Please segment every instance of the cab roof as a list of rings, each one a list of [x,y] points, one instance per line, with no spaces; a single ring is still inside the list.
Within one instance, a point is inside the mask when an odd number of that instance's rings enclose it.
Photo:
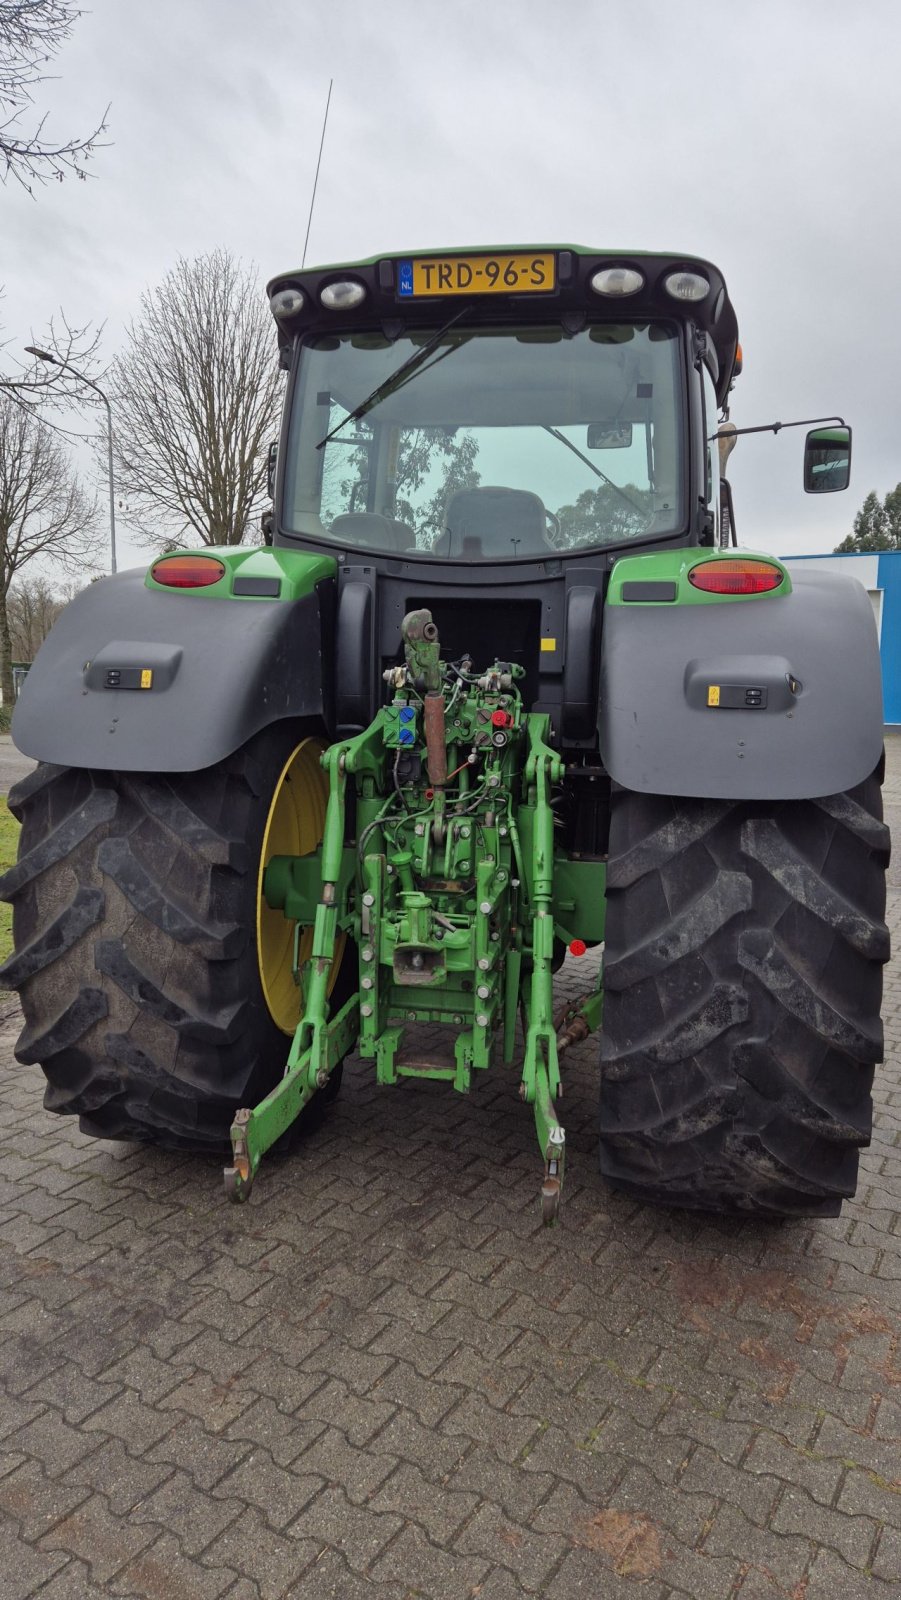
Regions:
[[[279,273],[266,287],[270,298],[282,289],[300,290],[304,305],[292,315],[275,314],[283,365],[290,365],[291,347],[306,332],[361,328],[379,323],[389,337],[398,336],[407,326],[434,326],[437,319],[470,302],[473,310],[466,326],[558,319],[575,331],[588,320],[642,320],[657,316],[692,322],[708,340],[715,356],[717,401],[723,404],[739,368],[737,322],[722,273],[714,264],[700,257],[676,253],[599,249],[570,244],[453,247],[397,253]],[[523,254],[555,256],[555,288],[537,293],[511,293],[400,296],[400,271],[413,263],[475,257],[502,258]],[[590,288],[593,275],[605,267],[626,267],[639,271],[645,281],[640,291],[621,298],[606,298]],[[664,279],[678,270],[700,273],[711,286],[703,300],[689,303],[677,301],[664,289]],[[367,292],[360,305],[352,310],[328,310],[319,300],[324,287],[348,279],[361,283]]]

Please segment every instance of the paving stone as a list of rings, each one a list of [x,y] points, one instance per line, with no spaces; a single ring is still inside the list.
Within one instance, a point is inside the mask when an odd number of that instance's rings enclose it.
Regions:
[[[410,1326],[406,1321],[397,1320],[390,1323],[372,1342],[372,1350],[377,1353],[399,1357],[409,1362],[421,1377],[428,1378],[461,1348],[459,1340],[453,1337],[442,1337],[440,1329],[433,1332]],[[471,1351],[472,1356],[484,1369],[484,1362],[477,1352]]]
[[[10,1448],[9,1438],[38,1418],[46,1409],[43,1401],[27,1396],[21,1398],[11,1397],[3,1387],[0,1391],[0,1440],[6,1441],[6,1448]]]
[[[320,1372],[328,1377],[345,1383],[352,1392],[361,1396],[369,1394],[391,1369],[393,1365],[392,1358],[374,1353],[360,1351],[339,1341],[328,1340],[312,1353],[305,1364],[311,1373]]]
[[[152,1406],[178,1386],[183,1379],[179,1369],[170,1362],[159,1359],[148,1348],[136,1347],[106,1369],[103,1375],[103,1384],[135,1390],[143,1403]]]
[[[474,1396],[466,1396],[440,1426],[442,1433],[484,1443],[502,1460],[512,1462],[520,1460],[540,1433],[543,1424],[533,1417],[520,1417],[492,1408]]]
[[[464,1437],[446,1436],[437,1431],[422,1428],[411,1412],[397,1411],[378,1436],[377,1445],[379,1455],[386,1453],[392,1457],[406,1460],[421,1466],[428,1475],[440,1477],[453,1471],[471,1448],[471,1442]]]
[[[483,1557],[491,1563],[503,1565],[511,1569],[525,1586],[541,1589],[568,1548],[568,1542],[547,1531],[537,1534],[523,1523],[515,1522],[493,1506],[482,1506],[455,1541],[454,1548],[462,1553]]]
[[[171,1427],[171,1419],[166,1413],[146,1404],[133,1392],[125,1391],[90,1416],[84,1423],[85,1434],[96,1432],[120,1438],[132,1452],[139,1453],[158,1442]]]
[[[256,1506],[275,1530],[283,1530],[325,1485],[324,1477],[308,1469],[305,1458],[290,1471],[278,1466],[264,1449],[254,1449],[243,1461],[221,1480],[214,1491],[214,1497]]]
[[[66,1422],[77,1426],[100,1407],[114,1398],[121,1389],[121,1384],[105,1377],[101,1382],[88,1378],[72,1362],[65,1362],[39,1381],[39,1401],[56,1408],[62,1415]]]
[[[398,1409],[393,1403],[354,1394],[341,1382],[333,1380],[321,1385],[302,1406],[306,1418],[338,1427],[354,1446],[366,1446],[396,1416]]]
[[[207,1431],[194,1419],[182,1418],[146,1455],[146,1461],[183,1467],[190,1475],[196,1486],[208,1492],[239,1462],[247,1455],[251,1447],[246,1441],[220,1437]]]
[[[44,1552],[35,1548],[19,1537],[12,1523],[0,1523],[0,1571],[3,1575],[3,1600],[27,1600],[65,1564],[66,1556],[61,1553]]]
[[[831,1453],[823,1446],[821,1429],[814,1447],[809,1449],[793,1448],[776,1434],[767,1432],[758,1432],[743,1462],[743,1469],[745,1473],[771,1475],[785,1484],[796,1484],[801,1486],[817,1501],[826,1507],[832,1504],[845,1469],[841,1460],[827,1458]]]
[[[13,1337],[3,1347],[4,1373],[4,1387],[11,1395],[20,1396],[50,1376],[60,1364],[59,1352],[45,1348],[31,1340]],[[32,1308],[31,1317],[35,1314]]]
[[[362,1577],[352,1572],[344,1558],[336,1551],[325,1548],[297,1585],[292,1586],[284,1600],[411,1600],[411,1591],[406,1583],[375,1583],[371,1576]],[[226,1600],[234,1600],[231,1594]]]
[[[433,1427],[457,1405],[461,1397],[459,1390],[445,1383],[422,1378],[409,1363],[400,1360],[395,1362],[389,1371],[377,1381],[376,1390],[380,1399],[394,1401],[415,1413],[422,1424],[427,1427]]]
[[[849,1565],[862,1568],[867,1564],[876,1539],[879,1524],[871,1517],[851,1515],[840,1509],[832,1510],[815,1503],[804,1490],[789,1484],[785,1489],[771,1524],[772,1528],[779,1532],[800,1534],[818,1544],[827,1545],[838,1552]]]
[[[515,1343],[521,1330],[519,1326],[509,1326],[499,1322],[488,1321],[455,1305],[441,1320],[439,1327],[441,1337],[468,1346],[479,1353],[486,1362],[497,1362]]]
[[[901,1449],[896,1456],[895,1468],[896,1476],[892,1482],[877,1479],[875,1474],[852,1469],[848,1471],[837,1500],[837,1510],[850,1516],[861,1515],[891,1526],[901,1522]]]
[[[508,1074],[481,1078],[465,1099],[434,1086],[397,1096],[375,1090],[369,1064],[350,1062],[343,1101],[294,1159],[272,1166],[253,1206],[237,1216],[221,1209],[214,1163],[85,1140],[76,1127],[42,1112],[40,1073],[11,1062],[14,1021],[2,1032],[0,1230],[0,1506],[9,1539],[24,1515],[33,1541],[0,1564],[2,1600],[138,1600],[412,1600],[417,1590],[429,1600],[598,1600],[890,1600],[901,1572],[901,1418],[892,1335],[901,1323],[901,979],[889,979],[886,1064],[876,1076],[874,1146],[863,1155],[861,1191],[842,1217],[777,1228],[736,1219],[668,1214],[609,1191],[594,1172],[596,1046],[590,1041],[567,1058],[567,1129],[571,1152],[565,1223],[551,1238],[535,1225],[532,1137]],[[384,1151],[401,1130],[409,1157],[402,1184],[384,1175]],[[891,890],[889,921],[901,933],[901,895]],[[561,993],[585,979],[563,968]]]
[[[291,1473],[306,1476],[312,1475],[323,1481],[342,1485],[350,1500],[358,1504],[369,1500],[393,1470],[395,1463],[390,1453],[379,1446],[373,1451],[352,1446],[345,1435],[337,1429],[325,1428],[308,1448],[293,1461]]]
[[[429,1541],[421,1530],[413,1526],[403,1530],[373,1567],[372,1576],[379,1582],[390,1580],[407,1584],[410,1591],[428,1596],[428,1600],[458,1600],[478,1593],[477,1586],[488,1572],[488,1564],[481,1557],[454,1554],[440,1549]]]
[[[198,1556],[245,1509],[246,1501],[237,1496],[227,1499],[211,1498],[196,1488],[192,1478],[185,1472],[177,1471],[133,1510],[131,1520],[137,1524],[153,1523],[173,1534],[186,1556]]]
[[[378,1555],[403,1527],[403,1519],[395,1514],[353,1504],[340,1488],[327,1488],[316,1496],[291,1525],[292,1536],[310,1538],[338,1551],[353,1571],[363,1573],[374,1563]]]
[[[457,1346],[434,1372],[435,1380],[442,1385],[453,1400],[461,1399],[465,1392],[477,1391],[496,1409],[503,1409],[522,1389],[531,1371],[527,1364],[522,1367],[497,1363],[486,1364],[481,1354],[470,1346]]]
[[[188,1343],[182,1346],[173,1360],[177,1366],[185,1365],[206,1372],[218,1385],[230,1385],[248,1373],[248,1361],[246,1348],[222,1337],[217,1331],[210,1329],[200,1333]]]
[[[96,1584],[91,1580],[90,1569],[82,1562],[73,1558],[68,1560],[46,1587],[40,1589],[40,1600],[109,1600],[110,1590],[106,1584]]]
[[[749,1469],[746,1464],[740,1469],[724,1462],[712,1451],[702,1445],[693,1449],[678,1477],[679,1491],[688,1494],[699,1492],[709,1495],[715,1500],[722,1499],[740,1507],[746,1517],[762,1528],[767,1525],[784,1486],[779,1478],[758,1468]]]
[[[207,1374],[196,1372],[182,1382],[159,1402],[161,1416],[166,1412],[181,1412],[196,1417],[212,1433],[226,1427],[245,1411],[252,1401],[252,1396],[246,1391],[239,1391],[215,1383]],[[172,1419],[163,1417],[167,1427],[172,1427]]]
[[[417,1524],[437,1546],[446,1547],[462,1524],[470,1518],[480,1502],[476,1494],[451,1490],[444,1481],[437,1485],[426,1478],[418,1468],[405,1462],[400,1464],[369,1502],[374,1510],[397,1512],[405,1521]]]
[[[187,1316],[188,1322],[213,1329],[224,1339],[238,1340],[249,1334],[265,1320],[265,1311],[254,1307],[252,1303],[236,1304],[222,1291],[209,1291]]]
[[[469,1450],[454,1472],[441,1482],[450,1491],[463,1490],[499,1507],[514,1521],[528,1522],[541,1502],[551,1491],[555,1482],[555,1474],[532,1469],[531,1462],[511,1464],[500,1461],[486,1446],[477,1445]]]
[[[876,1552],[872,1560],[872,1572],[877,1578],[897,1585],[901,1584],[901,1530],[892,1526],[885,1526],[880,1535]]]
[[[57,1413],[47,1407],[35,1419],[8,1436],[5,1447],[14,1450],[21,1450],[41,1463],[53,1474],[62,1472],[98,1446],[97,1435],[70,1428]]]
[[[126,1562],[152,1541],[155,1532],[134,1525],[112,1515],[104,1497],[94,1494],[41,1539],[40,1549],[52,1552],[60,1552],[77,1557],[89,1567],[92,1582],[101,1584],[108,1581]]]
[[[597,1451],[582,1441],[572,1439],[561,1429],[552,1426],[536,1435],[521,1462],[522,1471],[526,1475],[550,1476],[571,1483],[588,1496],[603,1497],[621,1475],[626,1464],[623,1458],[602,1448]]]
[[[126,1516],[145,1500],[164,1481],[172,1475],[172,1467],[166,1464],[158,1465],[131,1456],[119,1439],[112,1439],[97,1446],[97,1438],[93,1435],[95,1446],[93,1453],[84,1457],[65,1473],[65,1482],[104,1495],[114,1515]]]
[[[206,1567],[189,1557],[177,1539],[167,1533],[129,1562],[111,1582],[107,1594],[146,1597],[146,1600],[206,1600],[216,1600],[233,1586],[235,1575],[232,1570]]]
[[[568,1600],[572,1597],[589,1600],[642,1600],[670,1600],[673,1590],[653,1576],[642,1577],[640,1587],[631,1573],[621,1575],[593,1548],[580,1548],[566,1553],[547,1591],[548,1600]]]
[[[258,1445],[268,1452],[279,1466],[289,1466],[317,1439],[326,1432],[327,1424],[309,1417],[281,1410],[267,1397],[254,1401],[224,1432],[224,1436],[246,1448]],[[236,1457],[242,1452],[235,1450]]]
[[[33,1544],[55,1524],[89,1497],[90,1490],[63,1484],[46,1476],[36,1461],[27,1461],[13,1472],[0,1478],[0,1512],[17,1524],[21,1538]]]
[[[256,1585],[260,1600],[281,1600],[286,1591],[300,1580],[301,1576],[319,1554],[320,1546],[312,1540],[281,1535],[271,1530],[257,1511],[248,1508],[204,1552],[201,1564],[214,1570],[232,1568]]]
[[[899,1591],[897,1569],[888,1583],[884,1583],[879,1577],[852,1569],[830,1548],[821,1548],[816,1552],[807,1575],[807,1590],[803,1600],[893,1600]]]
[[[704,1553],[713,1556],[724,1555],[760,1568],[773,1576],[774,1581],[789,1593],[793,1586],[800,1585],[810,1558],[811,1546],[807,1539],[757,1528],[734,1506],[724,1503],[716,1512],[704,1542]]]

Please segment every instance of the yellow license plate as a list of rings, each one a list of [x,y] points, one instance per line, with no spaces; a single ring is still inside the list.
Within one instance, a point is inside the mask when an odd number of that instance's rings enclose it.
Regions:
[[[517,254],[440,257],[402,261],[398,263],[398,295],[403,298],[496,293],[517,294],[547,292],[555,288],[555,256],[551,253],[540,254],[518,253]]]

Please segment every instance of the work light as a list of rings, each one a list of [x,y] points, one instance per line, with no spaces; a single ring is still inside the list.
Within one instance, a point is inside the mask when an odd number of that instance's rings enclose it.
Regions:
[[[361,304],[366,295],[366,287],[356,280],[342,280],[328,284],[321,290],[320,301],[325,308],[333,310],[346,310],[354,308]]]
[[[610,297],[626,297],[639,292],[644,286],[644,277],[640,272],[632,268],[622,266],[606,267],[594,273],[590,280],[590,286],[596,293]]]

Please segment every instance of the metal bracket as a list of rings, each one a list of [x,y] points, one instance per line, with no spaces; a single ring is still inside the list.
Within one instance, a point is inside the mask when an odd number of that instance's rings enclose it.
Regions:
[[[293,1061],[289,1058],[289,1068],[277,1087],[253,1109],[242,1109],[236,1112],[231,1132],[233,1154],[232,1165],[224,1170],[225,1195],[234,1203],[245,1203],[249,1197],[262,1156],[292,1124],[319,1087],[323,1087],[329,1075],[352,1047],[359,1029],[358,998],[355,994],[322,1030],[320,1050],[314,1055],[314,1048],[307,1049]]]

